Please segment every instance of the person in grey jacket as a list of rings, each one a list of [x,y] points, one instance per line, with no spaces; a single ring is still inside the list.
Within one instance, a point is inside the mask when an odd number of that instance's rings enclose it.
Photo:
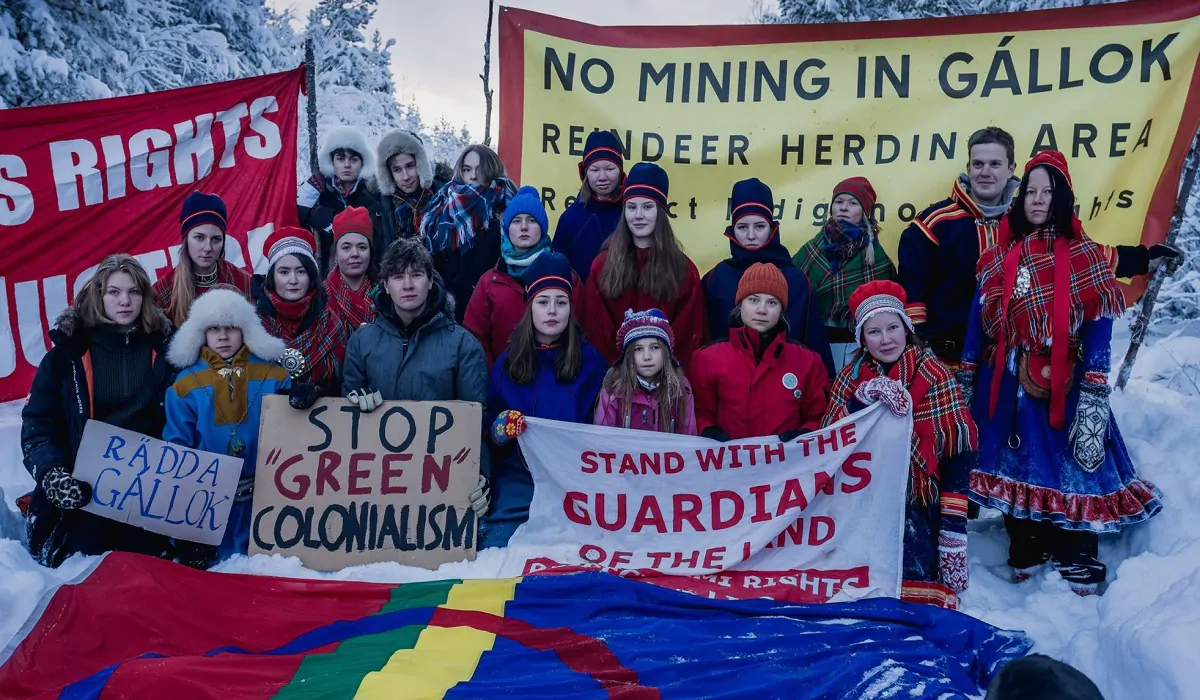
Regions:
[[[488,372],[483,349],[478,340],[454,320],[454,297],[447,293],[443,282],[434,269],[432,258],[420,239],[402,239],[394,242],[384,255],[380,272],[381,287],[372,297],[378,314],[374,321],[359,328],[349,339],[345,357],[342,390],[350,402],[366,413],[372,411],[386,400],[423,401],[467,401],[480,403],[486,416]],[[478,515],[486,513],[489,494],[485,484],[489,461],[485,449],[481,455],[480,485],[470,500]]]

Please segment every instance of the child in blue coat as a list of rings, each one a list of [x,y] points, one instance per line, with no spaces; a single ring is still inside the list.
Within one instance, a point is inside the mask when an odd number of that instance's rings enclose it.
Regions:
[[[533,493],[532,478],[519,447],[513,440],[525,430],[525,415],[576,423],[591,423],[595,404],[608,366],[598,351],[585,340],[573,316],[571,298],[573,290],[571,268],[565,257],[554,252],[545,252],[535,261],[527,274],[526,313],[513,332],[507,350],[501,354],[490,373],[488,407],[494,414],[491,436],[496,446],[492,454],[491,508],[481,526],[480,541],[483,547],[503,547],[519,525],[526,520]]]
[[[243,468],[225,536],[215,553],[202,545],[180,542],[180,561],[199,568],[248,551],[252,500],[262,397],[290,388],[289,374],[276,363],[287,348],[283,341],[267,333],[249,301],[233,288],[217,288],[194,301],[187,319],[171,341],[167,359],[176,367],[184,368],[165,397],[166,425],[162,439],[184,446],[243,458]]]

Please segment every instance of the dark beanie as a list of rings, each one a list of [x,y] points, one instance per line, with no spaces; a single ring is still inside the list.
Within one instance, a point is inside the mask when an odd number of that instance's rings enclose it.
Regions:
[[[749,215],[758,215],[764,217],[768,223],[773,222],[773,197],[772,192],[768,185],[756,178],[738,181],[732,188],[732,224],[736,225],[739,218]]]
[[[180,216],[182,234],[185,238],[192,228],[205,224],[214,224],[225,234],[227,227],[227,211],[224,202],[218,195],[203,193],[195,190],[185,198]]]
[[[550,250],[546,250],[539,254],[537,258],[529,267],[524,276],[528,281],[525,293],[525,302],[529,302],[541,292],[552,289],[557,289],[571,295],[573,291],[572,276],[572,269],[566,257],[559,253]]]
[[[642,162],[634,165],[626,176],[622,198],[626,200],[636,197],[645,197],[653,200],[666,209],[669,189],[669,180],[666,172],[657,164]]]
[[[594,163],[598,161],[608,161],[614,163],[620,171],[624,171],[624,163],[622,145],[620,141],[612,131],[605,130],[591,132],[586,141],[583,159],[579,164],[579,172],[581,181],[585,179],[587,169]]]

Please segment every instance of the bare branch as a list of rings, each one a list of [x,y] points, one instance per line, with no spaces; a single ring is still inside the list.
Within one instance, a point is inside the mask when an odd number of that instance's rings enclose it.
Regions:
[[[483,84],[483,89],[485,100],[485,127],[483,144],[491,148],[491,119],[493,103],[493,92],[490,86],[490,53],[494,11],[494,0],[489,0],[488,7],[489,12],[486,37],[484,47],[484,72],[479,76]]]

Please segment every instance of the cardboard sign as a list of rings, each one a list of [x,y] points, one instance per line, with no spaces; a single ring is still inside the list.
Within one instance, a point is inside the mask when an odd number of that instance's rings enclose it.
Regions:
[[[76,459],[73,477],[92,485],[93,495],[84,511],[167,536],[212,545],[222,542],[243,464],[243,459],[179,446],[95,420],[88,420]]]
[[[343,399],[322,399],[305,412],[290,408],[287,397],[270,395],[263,398],[249,553],[276,553],[299,557],[308,568],[329,571],[360,564],[387,561],[428,568],[475,557],[477,522],[468,498],[478,483],[482,413],[481,404],[465,402],[387,402],[368,414]]]
[[[527,520],[514,534],[509,546],[543,552],[542,556],[526,562],[525,573],[600,567],[628,577],[642,577],[706,596],[741,597],[763,596],[806,603],[827,602],[845,590],[849,596],[899,596],[912,416],[896,417],[878,403],[839,422],[786,443],[773,436],[718,443],[705,438],[584,425],[531,418],[519,442],[536,485]]]

